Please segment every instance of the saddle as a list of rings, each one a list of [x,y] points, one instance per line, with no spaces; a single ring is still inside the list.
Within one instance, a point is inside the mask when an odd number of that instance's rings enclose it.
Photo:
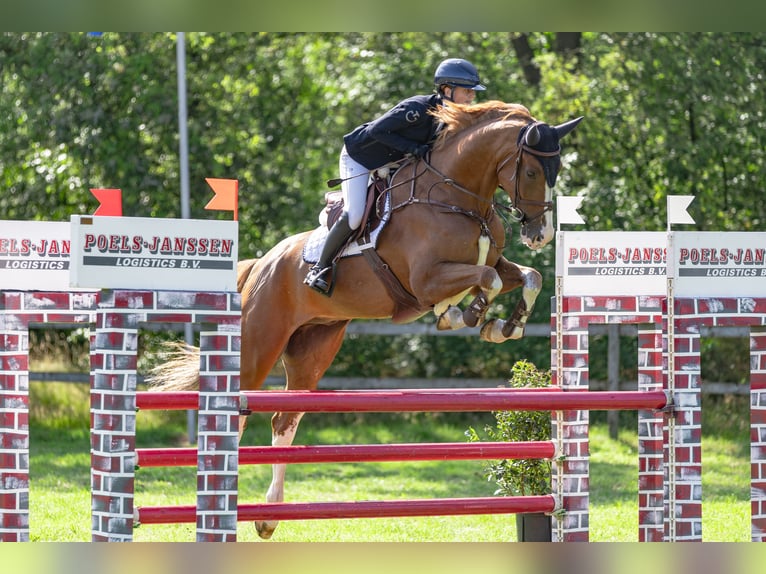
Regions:
[[[372,174],[372,181],[368,187],[363,222],[347,241],[346,246],[355,241],[368,246],[361,251],[370,266],[384,285],[396,305],[392,319],[393,323],[405,323],[413,320],[429,310],[403,287],[398,279],[377,252],[370,238],[371,234],[387,221],[386,208],[380,204],[385,203],[393,176],[385,170],[383,176],[376,169]],[[323,212],[326,227],[330,229],[342,214],[344,204],[341,190],[337,190],[325,193],[326,205]]]

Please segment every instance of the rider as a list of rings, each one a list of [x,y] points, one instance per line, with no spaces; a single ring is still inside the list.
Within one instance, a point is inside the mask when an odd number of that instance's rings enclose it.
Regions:
[[[416,158],[421,158],[428,152],[439,123],[428,112],[447,102],[470,104],[474,101],[475,91],[487,89],[481,83],[476,67],[465,59],[452,58],[441,61],[434,74],[435,93],[428,95],[416,95],[400,102],[383,115],[372,121],[359,126],[344,137],[344,145],[340,154],[339,166],[344,204],[342,215],[329,231],[318,261],[310,269],[304,281],[310,287],[329,296],[334,259],[349,238],[359,226],[364,212],[370,172],[383,166],[401,160],[408,154]]]

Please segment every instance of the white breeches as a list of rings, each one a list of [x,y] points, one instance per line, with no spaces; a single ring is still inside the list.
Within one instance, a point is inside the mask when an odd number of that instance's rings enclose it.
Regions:
[[[348,224],[353,229],[359,228],[364,213],[370,170],[357,162],[349,156],[344,145],[341,151],[339,161],[339,170],[340,176],[343,180],[342,185],[342,190],[344,202],[344,210],[348,215]]]

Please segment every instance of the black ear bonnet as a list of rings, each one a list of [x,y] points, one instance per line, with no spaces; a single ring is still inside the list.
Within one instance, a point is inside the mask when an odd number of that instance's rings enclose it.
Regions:
[[[539,160],[543,168],[548,187],[554,188],[560,165],[560,140],[577,126],[584,117],[582,116],[556,126],[550,126],[541,122],[534,122],[523,127],[519,133],[517,145],[522,146],[523,150],[529,152]]]
[[[559,142],[560,136],[556,129],[544,123],[533,123],[523,127],[520,131],[518,141],[518,145],[524,144],[529,152],[536,157],[543,167],[544,173],[548,187],[553,188],[555,185],[560,166],[560,146]],[[537,155],[535,151],[543,153]]]

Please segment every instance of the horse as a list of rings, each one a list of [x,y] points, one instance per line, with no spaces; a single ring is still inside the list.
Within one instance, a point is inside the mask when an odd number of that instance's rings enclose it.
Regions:
[[[438,330],[472,327],[484,321],[487,310],[497,296],[521,287],[521,297],[510,319],[493,318],[483,323],[478,336],[493,344],[520,338],[543,282],[540,272],[504,258],[505,230],[502,205],[494,200],[498,187],[509,197],[511,214],[520,224],[521,242],[536,251],[553,239],[552,195],[560,165],[560,139],[573,130],[583,117],[553,127],[537,120],[522,105],[493,101],[472,105],[450,104],[433,112],[443,126],[426,158],[406,158],[393,174],[386,192],[389,219],[379,235],[372,258],[355,256],[341,258],[337,263],[337,278],[330,298],[302,284],[310,265],[302,255],[311,230],[284,239],[261,257],[238,262],[237,282],[242,304],[240,382],[242,391],[258,389],[281,358],[288,390],[314,390],[339,351],[348,325],[352,319],[388,319],[398,322],[412,321],[430,311],[436,315]],[[150,373],[150,390],[186,390],[198,387],[198,351],[193,348],[183,351]],[[291,445],[303,413],[278,412],[272,416],[272,445]],[[266,501],[283,502],[286,464],[274,464]],[[255,523],[260,538],[270,539],[278,523],[267,521]],[[240,416],[240,440],[246,425],[247,413]],[[469,295],[473,298],[463,311],[459,306]],[[387,271],[386,277],[378,274],[375,269]]]

